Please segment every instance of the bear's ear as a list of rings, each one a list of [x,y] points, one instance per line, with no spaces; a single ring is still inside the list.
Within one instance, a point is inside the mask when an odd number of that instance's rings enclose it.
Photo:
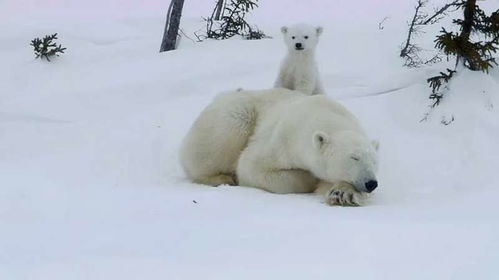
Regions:
[[[284,26],[281,27],[281,31],[284,35],[285,34],[288,32],[288,27]]]
[[[319,26],[315,28],[317,29],[316,30],[317,36],[320,36],[321,35],[323,31],[323,27]]]
[[[371,143],[375,150],[378,151],[379,147],[379,141],[377,140],[372,140]]]
[[[313,141],[314,147],[320,150],[321,149],[329,142],[329,137],[326,133],[319,131],[317,132],[315,132],[313,136]]]

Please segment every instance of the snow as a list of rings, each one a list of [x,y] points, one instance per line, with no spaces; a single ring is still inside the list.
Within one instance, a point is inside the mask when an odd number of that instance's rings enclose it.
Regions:
[[[179,50],[158,54],[167,3],[107,0],[95,10],[96,1],[9,1],[0,3],[5,19],[0,22],[0,227],[0,279],[226,279],[471,279],[494,279],[499,258],[499,188],[496,176],[499,165],[499,70],[494,68],[489,75],[462,71],[451,85],[448,97],[421,123],[431,104],[425,79],[445,68],[446,64],[420,69],[404,69],[397,53],[405,34],[404,21],[411,17],[412,1],[342,1],[343,11],[321,1],[263,1],[252,19],[275,39],[256,41],[233,40],[197,43],[183,38]],[[266,88],[272,85],[285,48],[279,37],[279,25],[298,20],[315,21],[326,28],[318,52],[324,84],[328,94],[354,111],[371,135],[381,141],[379,185],[368,206],[355,208],[327,207],[317,195],[277,195],[250,188],[224,186],[215,188],[188,183],[177,161],[178,146],[193,120],[218,92],[238,88]],[[50,63],[34,59],[29,42],[33,37],[56,32],[67,52]],[[203,27],[199,19],[212,4],[201,1],[187,1],[182,27],[188,36]],[[390,17],[381,31],[377,24],[386,16]],[[453,117],[455,121],[446,126],[440,123]],[[284,2],[290,12],[281,9]]]

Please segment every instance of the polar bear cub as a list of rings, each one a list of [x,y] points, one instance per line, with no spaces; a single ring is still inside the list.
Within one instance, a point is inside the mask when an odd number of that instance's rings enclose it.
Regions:
[[[315,51],[319,37],[323,31],[323,27],[314,27],[303,24],[288,27],[284,26],[281,29],[288,52],[281,65],[279,73],[274,85],[275,88],[285,88],[300,91],[308,95],[325,94],[320,80],[318,67],[315,58]]]
[[[279,88],[260,91],[237,91],[221,94],[202,112],[191,128],[183,142],[180,154],[180,160],[188,178],[193,182],[215,186],[225,184],[255,187],[276,193],[306,193],[315,191],[323,194],[330,205],[359,205],[365,193],[371,193],[377,186],[376,176],[377,164],[377,145],[372,143],[364,132],[356,118],[340,104],[329,99],[322,95],[310,96],[295,91]]]

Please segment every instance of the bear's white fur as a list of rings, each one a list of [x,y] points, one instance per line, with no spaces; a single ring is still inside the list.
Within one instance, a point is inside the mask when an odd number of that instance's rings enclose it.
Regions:
[[[320,79],[318,67],[315,58],[315,51],[319,37],[322,32],[322,27],[314,27],[307,25],[301,24],[288,27],[284,26],[281,29],[288,52],[281,65],[279,73],[274,85],[275,88],[285,88],[293,90],[297,90],[309,95],[324,94],[324,91]]]
[[[330,100],[324,96],[308,96],[296,91],[284,89],[274,89],[259,91],[237,91],[221,94],[203,111],[195,122],[184,140],[180,156],[182,165],[187,175],[193,182],[210,185],[230,184],[255,187],[276,193],[306,193],[316,191],[324,194],[329,204],[350,205],[359,204],[363,192],[367,192],[366,183],[376,181],[377,156],[376,147],[368,138],[355,117],[339,103]]]

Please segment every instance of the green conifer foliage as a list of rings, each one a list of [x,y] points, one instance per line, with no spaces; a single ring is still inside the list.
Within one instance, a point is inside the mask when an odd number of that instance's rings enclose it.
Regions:
[[[489,69],[497,65],[497,63],[494,57],[499,47],[499,9],[488,15],[477,5],[476,0],[463,0],[455,2],[457,7],[463,10],[463,19],[454,19],[452,23],[459,27],[460,32],[451,32],[443,28],[435,40],[435,47],[443,52],[448,58],[455,57],[456,61],[456,70],[447,69],[447,73],[442,72],[438,75],[430,78],[427,80],[432,90],[430,97],[434,102],[433,106],[438,105],[444,96],[442,86],[448,83],[459,68],[464,67],[474,71],[482,71],[488,73]]]
[[[207,22],[206,34],[205,38],[221,40],[230,38],[234,36],[239,35],[246,39],[260,39],[268,37],[263,32],[252,26],[247,22],[245,18],[248,12],[259,6],[257,4],[258,0],[231,0],[226,5],[224,10],[221,16],[221,20],[217,22],[213,16],[204,20]]]
[[[59,56],[59,53],[63,53],[67,48],[63,48],[61,44],[58,45],[53,41],[57,39],[57,33],[45,36],[43,39],[37,38],[32,40],[30,45],[33,46],[36,58],[44,58],[48,61],[50,61],[50,58],[54,56]]]

